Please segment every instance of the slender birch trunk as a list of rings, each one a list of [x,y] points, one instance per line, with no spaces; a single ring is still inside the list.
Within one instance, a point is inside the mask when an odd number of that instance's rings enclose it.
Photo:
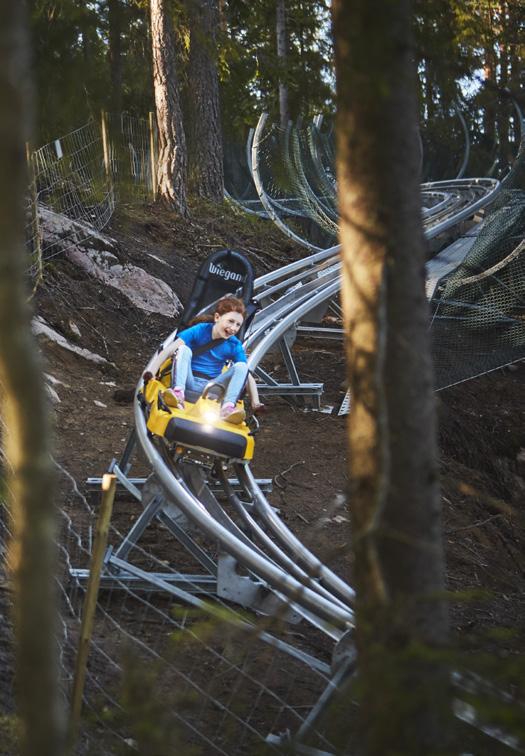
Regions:
[[[280,123],[282,128],[286,129],[289,119],[288,88],[285,79],[287,52],[286,19],[286,9],[285,0],[277,0],[276,5],[276,37],[277,55],[279,67],[279,103]]]
[[[122,110],[122,46],[121,42],[122,28],[122,8],[120,0],[108,0],[109,45],[110,78],[111,80],[111,108],[113,113],[120,114]]]

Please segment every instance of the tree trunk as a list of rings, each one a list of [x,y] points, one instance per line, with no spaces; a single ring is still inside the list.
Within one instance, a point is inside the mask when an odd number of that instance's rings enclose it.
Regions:
[[[189,174],[191,191],[198,196],[217,202],[223,201],[224,193],[223,149],[219,97],[219,86],[216,60],[217,56],[216,33],[219,21],[219,10],[217,0],[193,0],[189,5],[190,18],[189,95]]]
[[[119,0],[108,0],[109,45],[110,78],[111,82],[111,109],[113,113],[120,114],[122,110],[122,48],[121,44],[122,22],[122,7]]]
[[[286,13],[285,0],[276,0],[276,30],[277,52],[279,71],[279,103],[280,123],[283,130],[287,127],[289,119],[288,90],[288,86],[285,80],[286,72],[287,47],[286,28]]]
[[[433,653],[448,641],[447,609],[440,595],[444,586],[435,414],[424,280],[424,241],[421,222],[416,86],[409,0],[392,3],[387,0],[333,0],[337,84],[337,165],[343,269],[342,291],[346,334],[346,351],[352,399],[348,433],[350,468],[350,502],[355,562],[357,640],[362,698],[358,716],[361,735],[367,756],[389,753],[430,754],[443,753],[449,715],[447,671]]]
[[[153,79],[159,139],[159,154],[157,175],[159,196],[169,206],[185,217],[187,213],[186,189],[187,171],[186,141],[183,125],[179,91],[180,87],[176,72],[174,37],[171,20],[166,9],[165,0],[150,0],[152,49],[153,53]]]
[[[496,73],[497,65],[496,54],[494,48],[494,17],[493,10],[490,5],[486,10],[486,30],[484,45],[484,76],[490,87],[489,97],[491,98],[485,107],[483,121],[483,130],[487,147],[489,150],[493,148],[496,140],[496,107],[494,101],[494,93],[496,85]]]
[[[520,25],[521,9],[512,4],[509,7],[509,51],[510,79],[509,84],[513,97],[516,99],[522,110],[525,105],[525,94],[521,85],[522,74],[523,70],[523,61],[520,52]],[[513,114],[513,126],[512,131],[514,151],[516,151],[519,141],[520,130],[516,111]]]
[[[43,378],[37,347],[31,335],[30,317],[24,280],[28,260],[24,242],[24,210],[26,198],[25,143],[28,133],[29,70],[24,22],[24,3],[5,2],[0,5],[0,164],[0,376],[3,397],[1,405],[6,430],[4,438],[8,499],[12,516],[13,534],[8,557],[15,588],[15,623],[18,709],[22,724],[22,741],[20,751],[23,756],[57,756],[63,752],[63,734],[59,699],[55,625],[57,617],[57,603],[54,588],[56,550],[55,545],[56,528],[53,501],[53,479],[49,445],[49,425]]]
[[[498,103],[498,129],[500,161],[500,170],[505,173],[509,168],[512,163],[513,157],[509,141],[509,119],[512,114],[511,109],[510,102],[508,98],[500,96]],[[500,51],[499,82],[498,81],[500,91],[508,89],[509,81],[509,20],[507,3],[503,1],[500,5],[499,12],[499,32],[498,36],[500,41],[499,47]]]
[[[226,35],[228,32],[228,25],[226,4],[226,0],[218,0],[219,27],[221,33]]]

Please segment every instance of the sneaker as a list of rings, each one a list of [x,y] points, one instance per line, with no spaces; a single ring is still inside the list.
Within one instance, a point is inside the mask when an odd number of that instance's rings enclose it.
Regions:
[[[180,409],[184,409],[185,404],[184,401],[184,393],[183,389],[177,387],[166,389],[162,394],[162,398],[164,402],[167,406]]]
[[[220,416],[221,420],[234,424],[238,424],[242,423],[245,419],[246,415],[244,409],[240,407],[237,407],[233,402],[228,402],[223,405],[220,412]]]

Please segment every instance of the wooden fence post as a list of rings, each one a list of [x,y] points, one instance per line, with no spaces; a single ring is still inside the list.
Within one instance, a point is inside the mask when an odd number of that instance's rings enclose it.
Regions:
[[[107,121],[107,114],[105,111],[101,111],[101,130],[102,136],[103,156],[105,172],[108,179],[110,182],[112,177],[110,156],[109,141],[109,137]]]
[[[155,131],[154,113],[150,111],[148,120],[149,122],[149,134],[150,156],[151,178],[151,186],[153,198],[155,199],[157,192],[157,170],[155,148],[155,141],[154,137]]]
[[[101,505],[96,527],[95,537],[91,559],[88,583],[83,605],[81,625],[71,703],[70,732],[71,743],[73,743],[79,725],[88,656],[93,627],[101,575],[116,487],[116,476],[109,474],[104,474],[102,481],[102,494]]]
[[[33,258],[36,257],[36,262],[37,270],[34,288],[35,291],[43,277],[43,269],[42,252],[38,213],[38,198],[33,157],[33,152],[29,142],[26,142],[27,179],[32,223],[33,227],[32,232],[32,237],[35,245],[32,251]]]

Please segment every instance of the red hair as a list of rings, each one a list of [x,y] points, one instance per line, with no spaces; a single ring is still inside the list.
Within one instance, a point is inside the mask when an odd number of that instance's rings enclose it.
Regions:
[[[214,315],[208,314],[199,315],[192,319],[189,324],[190,326],[202,322],[213,322],[216,312],[220,316],[230,312],[235,312],[240,313],[244,320],[246,313],[246,309],[243,301],[240,299],[231,295],[226,295],[217,302],[214,308]]]
[[[240,299],[233,296],[225,296],[218,301],[214,309],[214,314],[217,313],[221,316],[229,312],[237,312],[244,318],[246,313],[246,309],[243,301]]]

